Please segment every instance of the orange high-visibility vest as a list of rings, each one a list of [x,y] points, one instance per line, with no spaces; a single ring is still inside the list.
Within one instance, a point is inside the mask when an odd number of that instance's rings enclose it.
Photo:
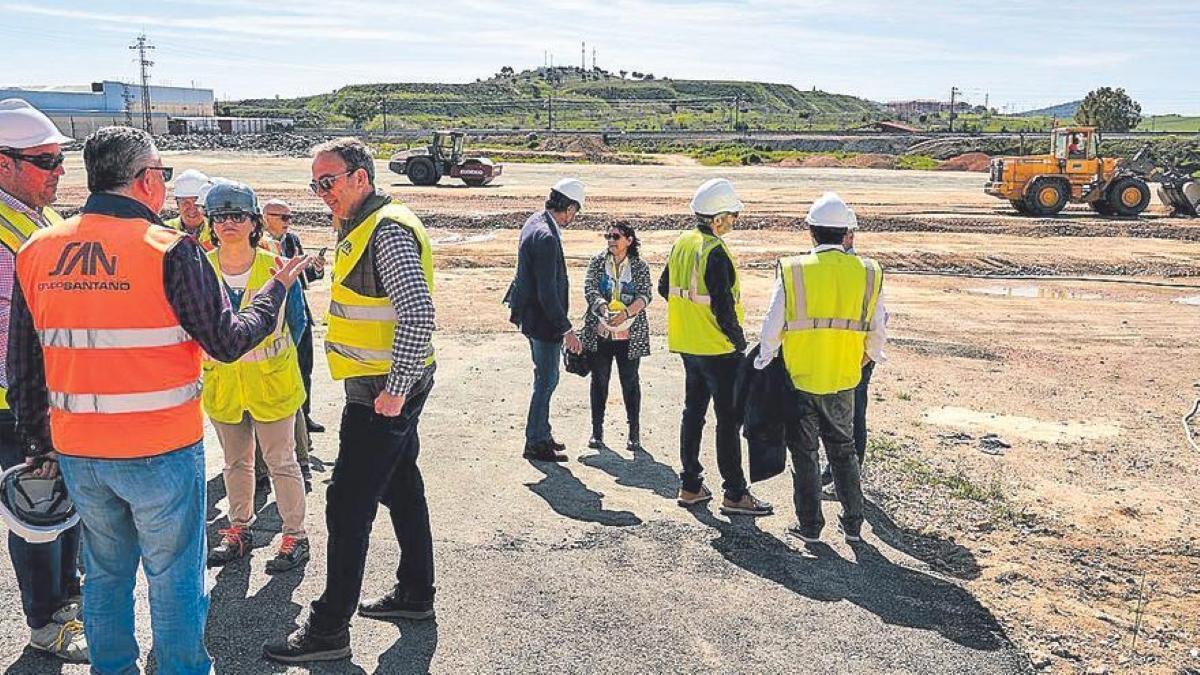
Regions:
[[[197,443],[203,437],[201,406],[201,348],[183,329],[165,294],[163,268],[166,251],[184,235],[144,220],[85,214],[33,234],[17,256],[17,274],[43,349],[53,446],[61,454],[104,459],[119,459],[155,456]]]

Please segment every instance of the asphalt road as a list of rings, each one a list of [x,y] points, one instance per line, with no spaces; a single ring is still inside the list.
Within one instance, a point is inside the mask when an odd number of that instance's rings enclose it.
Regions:
[[[675,506],[675,447],[683,378],[676,358],[657,354],[643,363],[645,453],[626,452],[619,390],[614,384],[609,410],[611,451],[587,451],[587,384],[565,372],[554,405],[555,434],[570,445],[571,464],[534,464],[520,459],[521,433],[530,376],[526,343],[512,333],[440,336],[437,384],[422,421],[422,463],[433,516],[438,582],[436,623],[353,621],[353,659],[314,667],[312,673],[517,672],[767,672],[1010,673],[1027,671],[1027,662],[991,613],[953,578],[940,575],[904,550],[899,531],[887,516],[871,508],[865,545],[850,548],[827,526],[824,544],[806,550],[783,532],[793,519],[787,475],[755,488],[776,505],[777,515],[759,520],[721,517],[714,506],[689,511]],[[219,673],[297,672],[260,659],[262,642],[291,630],[321,588],[324,568],[324,484],[335,457],[339,392],[318,363],[315,414],[330,430],[315,437],[318,465],[307,517],[315,553],[304,571],[270,578],[262,571],[278,537],[279,517],[268,495],[256,526],[254,555],[216,574],[207,640]],[[8,673],[86,673],[23,648],[27,636],[13,574],[6,563],[0,573],[0,663]],[[367,565],[364,593],[379,594],[391,585],[397,553],[385,513],[380,516]],[[225,512],[219,447],[210,432],[208,461],[211,537]],[[150,644],[144,581],[138,585],[138,631],[144,651]],[[837,503],[826,502],[826,520],[836,524]],[[715,466],[709,435],[705,463]]]

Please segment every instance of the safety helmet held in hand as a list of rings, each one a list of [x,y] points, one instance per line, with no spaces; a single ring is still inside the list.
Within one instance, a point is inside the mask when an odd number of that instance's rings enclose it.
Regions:
[[[691,202],[691,209],[695,214],[705,216],[715,216],[722,213],[740,213],[744,207],[730,182],[723,178],[717,178],[707,181],[698,188]]]
[[[71,143],[73,139],[61,134],[50,119],[23,99],[11,98],[0,101],[0,146],[16,149],[25,149],[50,144],[60,144]]]
[[[52,478],[41,478],[34,475],[35,466],[19,464],[0,474],[0,515],[10,530],[29,543],[35,544],[52,542],[79,522],[79,516],[68,494],[61,475]]]
[[[564,178],[557,182],[552,188],[552,190],[561,194],[578,203],[581,212],[584,205],[585,191],[583,183],[577,179],[573,178]]]
[[[826,192],[811,205],[804,221],[811,226],[852,230],[857,230],[857,219],[853,210],[848,207],[836,192]]]
[[[252,215],[261,215],[256,194],[253,189],[242,183],[218,183],[211,188],[205,197],[205,213],[210,217],[225,213],[244,213]]]

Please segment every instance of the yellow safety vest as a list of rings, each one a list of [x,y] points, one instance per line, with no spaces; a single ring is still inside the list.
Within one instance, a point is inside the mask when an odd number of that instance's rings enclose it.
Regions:
[[[390,372],[397,316],[388,297],[371,297],[360,294],[345,284],[345,280],[366,252],[379,222],[388,220],[398,223],[413,235],[419,248],[422,270],[431,295],[434,287],[434,267],[431,242],[422,223],[408,207],[397,203],[388,203],[362,221],[337,244],[332,272],[331,298],[326,339],[326,354],[333,379],[338,380],[354,377],[385,375]],[[434,362],[432,341],[427,347],[426,367]]]
[[[735,352],[735,347],[721,330],[712,309],[705,278],[709,255],[718,247],[722,248],[734,266],[734,280],[732,291],[738,323],[744,323],[744,314],[740,297],[740,282],[738,278],[735,258],[722,238],[694,229],[681,235],[675,243],[669,256],[668,345],[670,352],[693,355],[721,355]]]
[[[227,424],[239,424],[247,411],[254,420],[266,423],[280,421],[295,413],[303,404],[305,392],[299,366],[298,355],[285,320],[286,300],[278,316],[275,330],[252,350],[233,363],[222,363],[205,357],[203,368],[204,380],[202,396],[204,410],[212,420]],[[254,296],[272,277],[273,255],[257,250],[240,306],[243,310],[250,304]],[[220,268],[218,252],[214,250],[207,255],[219,278],[223,278]]]
[[[785,325],[782,344],[784,363],[796,389],[813,394],[828,394],[854,388],[859,384],[866,339],[882,288],[883,274],[876,261],[834,250],[781,259],[778,270],[785,290]]]
[[[198,241],[208,250],[214,247],[214,237],[210,221],[205,217],[199,230]],[[181,216],[164,221],[164,225],[175,230],[186,233]]]
[[[0,202],[0,243],[15,256],[17,252],[33,232],[39,229],[39,224],[23,213],[14,209],[3,202]],[[42,216],[52,225],[62,223],[62,218],[48,206],[42,209]],[[0,387],[0,410],[6,410],[10,408],[6,399],[7,389]],[[7,340],[7,326],[3,326],[2,333]]]

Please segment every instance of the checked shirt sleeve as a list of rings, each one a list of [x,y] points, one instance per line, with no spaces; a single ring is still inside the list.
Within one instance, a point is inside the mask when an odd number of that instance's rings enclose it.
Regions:
[[[432,296],[426,283],[421,265],[420,255],[415,237],[397,223],[384,221],[377,229],[375,235],[375,264],[383,287],[396,313],[397,322],[392,351],[392,365],[386,381],[386,391],[393,396],[406,395],[424,373],[424,361],[435,326],[435,311]]]

